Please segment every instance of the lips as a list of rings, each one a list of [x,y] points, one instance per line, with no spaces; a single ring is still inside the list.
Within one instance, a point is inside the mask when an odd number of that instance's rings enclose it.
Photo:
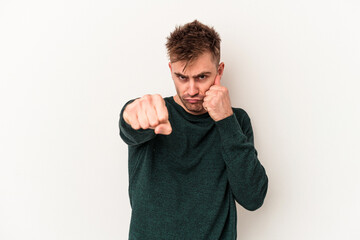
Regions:
[[[202,99],[186,99],[184,100],[190,103],[198,103],[202,101]]]

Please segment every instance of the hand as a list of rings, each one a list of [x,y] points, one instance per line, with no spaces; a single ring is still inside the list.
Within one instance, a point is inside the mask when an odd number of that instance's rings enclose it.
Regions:
[[[123,117],[126,123],[128,123],[133,129],[137,130],[141,128],[144,129],[154,129],[155,133],[158,134],[168,135],[172,132],[172,128],[170,123],[168,119],[168,111],[163,98],[158,94],[153,95],[146,95],[136,100],[127,106],[126,107],[123,113]]]
[[[231,106],[229,94],[228,89],[225,87],[220,85],[220,80],[221,76],[217,75],[214,83],[205,94],[206,95],[204,99],[203,100],[203,106],[205,110],[207,110],[211,118],[215,121],[219,121],[223,119],[232,115],[233,113]]]

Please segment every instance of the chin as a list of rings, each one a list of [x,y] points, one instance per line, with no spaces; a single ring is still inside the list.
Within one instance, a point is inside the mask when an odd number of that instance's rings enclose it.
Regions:
[[[197,105],[194,106],[194,105],[185,104],[186,109],[191,112],[198,114],[200,114],[204,112],[205,111],[202,105],[201,104]]]
[[[189,103],[183,99],[184,98],[179,96],[181,95],[177,95],[178,97],[178,98],[182,104],[183,107],[186,111],[195,115],[198,115],[206,112],[207,111],[203,108],[202,101],[201,103],[193,104]]]

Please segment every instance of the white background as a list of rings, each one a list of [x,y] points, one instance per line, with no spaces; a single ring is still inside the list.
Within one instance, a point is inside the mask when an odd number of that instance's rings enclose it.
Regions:
[[[127,239],[131,211],[128,196],[127,148],[119,136],[118,122],[120,109],[127,100],[149,93],[157,93],[171,97],[175,92],[168,67],[165,46],[166,38],[175,26],[197,19],[215,28],[222,36],[222,61],[226,62],[223,84],[229,88],[233,106],[244,108],[251,117],[259,158],[267,171],[269,179],[269,190],[263,207],[254,212],[249,212],[238,206],[238,238],[249,240],[359,239],[360,193],[359,123],[360,119],[359,75],[360,59],[360,3],[355,0],[305,0],[169,1],[81,1],[77,0],[47,1],[1,1],[0,6],[0,239],[8,240],[13,239],[74,239]]]

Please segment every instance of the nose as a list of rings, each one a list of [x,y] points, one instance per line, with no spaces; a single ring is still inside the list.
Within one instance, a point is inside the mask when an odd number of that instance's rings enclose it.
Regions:
[[[198,94],[199,92],[198,87],[195,81],[193,80],[195,79],[191,79],[189,82],[188,94],[191,96],[194,96]]]

